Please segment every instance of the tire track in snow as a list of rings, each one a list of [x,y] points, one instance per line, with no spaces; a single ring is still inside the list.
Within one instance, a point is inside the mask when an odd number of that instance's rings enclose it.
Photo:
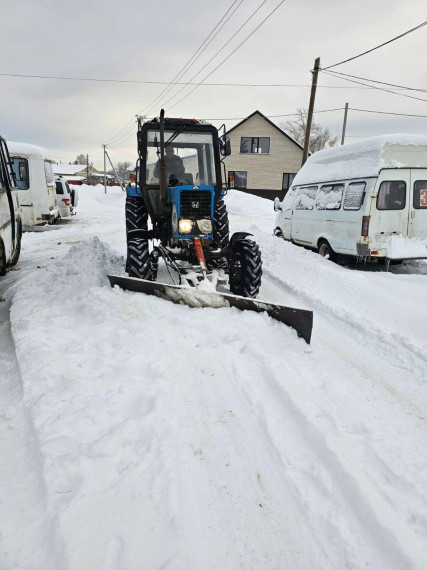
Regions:
[[[57,521],[47,510],[45,482],[42,475],[43,469],[37,436],[28,413],[23,403],[22,382],[10,328],[9,313],[10,303],[0,302],[0,364],[2,375],[0,386],[0,448],[3,459],[0,463],[0,484],[2,491],[2,497],[0,503],[0,533],[2,545],[0,551],[0,567],[5,570],[66,570],[68,566],[63,555],[63,545],[57,526]]]

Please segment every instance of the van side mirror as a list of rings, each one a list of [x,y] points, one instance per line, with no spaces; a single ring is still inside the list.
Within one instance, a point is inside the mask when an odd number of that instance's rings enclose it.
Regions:
[[[222,156],[226,157],[230,155],[231,155],[231,143],[229,138],[225,135],[221,137],[220,137],[219,141],[220,145],[220,152]]]
[[[277,211],[282,210],[282,206],[278,197],[276,197],[274,201],[274,211]]]

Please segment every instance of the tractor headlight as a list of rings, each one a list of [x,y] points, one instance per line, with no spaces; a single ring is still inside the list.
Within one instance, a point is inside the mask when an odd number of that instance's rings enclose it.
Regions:
[[[193,224],[191,220],[187,219],[180,219],[178,225],[180,235],[181,234],[189,234],[192,232]]]
[[[212,233],[212,223],[210,219],[204,219],[196,221],[200,230],[203,234],[208,234]]]

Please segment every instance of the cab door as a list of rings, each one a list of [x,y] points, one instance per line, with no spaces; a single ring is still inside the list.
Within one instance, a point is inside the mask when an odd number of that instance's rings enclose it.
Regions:
[[[408,236],[421,239],[427,239],[427,169],[411,169],[411,187],[409,199],[409,211],[408,232]]]

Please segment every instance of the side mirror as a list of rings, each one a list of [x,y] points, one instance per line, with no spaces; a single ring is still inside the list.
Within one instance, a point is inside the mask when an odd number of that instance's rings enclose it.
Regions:
[[[274,201],[274,211],[277,211],[282,210],[282,206],[278,197],[276,197]]]
[[[231,143],[229,137],[228,137],[224,135],[224,136],[219,139],[220,145],[220,152],[222,156],[226,157],[230,155],[231,155]]]

